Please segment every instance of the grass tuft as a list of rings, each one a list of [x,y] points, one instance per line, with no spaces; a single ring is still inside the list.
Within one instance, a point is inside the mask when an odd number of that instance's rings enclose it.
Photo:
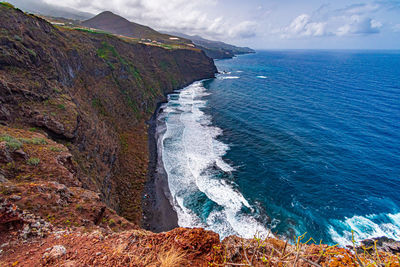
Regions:
[[[0,138],[0,142],[6,142],[6,146],[10,149],[12,150],[16,150],[20,149],[23,145],[23,143],[19,140],[11,136],[7,135],[2,135]]]
[[[40,159],[38,158],[30,158],[27,160],[27,164],[33,166],[38,166],[40,162]]]
[[[185,257],[186,257],[186,253],[172,248],[166,251],[161,252],[159,253],[157,258],[159,263],[159,266],[163,267],[178,266],[187,266],[188,263]]]

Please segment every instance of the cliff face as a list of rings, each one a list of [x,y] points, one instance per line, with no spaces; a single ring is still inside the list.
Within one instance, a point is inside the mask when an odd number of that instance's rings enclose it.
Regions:
[[[157,102],[164,100],[165,93],[184,86],[196,80],[213,77],[216,70],[212,60],[199,50],[169,50],[158,47],[130,43],[113,36],[59,28],[54,27],[44,20],[9,7],[0,6],[0,123],[11,128],[31,128],[66,146],[72,155],[72,160],[76,166],[76,177],[84,188],[100,193],[102,200],[119,213],[135,223],[140,221],[141,192],[145,183],[148,159],[146,126],[145,122],[155,110]],[[7,179],[14,179],[9,172],[3,173]]]

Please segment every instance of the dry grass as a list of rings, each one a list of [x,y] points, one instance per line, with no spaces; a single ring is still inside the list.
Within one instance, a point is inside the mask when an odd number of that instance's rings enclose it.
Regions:
[[[157,258],[159,263],[159,266],[163,267],[178,266],[187,266],[188,263],[185,257],[186,257],[186,253],[172,248],[166,251],[159,253]]]
[[[400,266],[400,255],[395,255],[390,253],[379,251],[375,247],[373,251],[363,247],[363,253],[358,253],[356,241],[352,249],[339,248],[337,245],[329,246],[322,243],[318,244],[311,238],[305,240],[305,234],[296,238],[292,244],[278,239],[272,238],[261,239],[256,237],[252,239],[244,239],[236,237],[229,237],[222,242],[221,246],[214,247],[214,257],[212,262],[209,262],[209,266],[314,266],[318,267],[327,266],[360,266],[364,267],[381,266],[389,267],[394,266]]]

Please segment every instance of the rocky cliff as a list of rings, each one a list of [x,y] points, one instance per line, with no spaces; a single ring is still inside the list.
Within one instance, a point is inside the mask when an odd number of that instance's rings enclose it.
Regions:
[[[193,49],[170,49],[127,42],[111,35],[56,28],[44,20],[10,7],[0,6],[0,122],[11,128],[31,128],[66,146],[72,155],[72,160],[76,166],[76,176],[83,188],[98,192],[105,203],[132,222],[139,223],[141,214],[141,191],[146,180],[147,164],[147,135],[145,122],[153,113],[158,102],[164,99],[166,92],[182,87],[196,80],[213,77],[216,70],[212,60],[199,50]],[[12,179],[11,174],[6,172],[6,177]]]

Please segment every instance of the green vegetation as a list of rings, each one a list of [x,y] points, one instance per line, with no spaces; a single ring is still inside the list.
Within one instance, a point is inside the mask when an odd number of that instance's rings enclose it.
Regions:
[[[53,88],[54,92],[59,93],[63,92],[62,91],[61,89],[57,88]]]
[[[22,38],[20,36],[16,35],[14,35],[14,39],[17,41],[22,41]]]
[[[0,142],[6,142],[6,145],[9,149],[16,150],[20,149],[23,145],[23,144],[20,140],[8,135],[4,135],[0,137]]]
[[[90,29],[86,28],[81,28],[75,27],[77,28],[72,28],[72,29],[80,31],[89,33],[94,34],[100,34],[113,35],[108,32],[99,30]]]
[[[64,104],[59,104],[58,103],[57,108],[64,110],[66,109]]]
[[[19,138],[18,140],[25,144],[43,145],[45,145],[47,144],[47,141],[43,138],[34,137],[30,139],[28,138]]]
[[[23,144],[44,145],[48,144],[47,143],[47,141],[43,138],[34,137],[30,139],[31,138],[15,138],[11,136],[7,135],[3,135],[1,136],[0,137],[0,142],[6,142],[6,146],[10,149],[15,150],[17,150],[23,147]]]
[[[128,72],[138,81],[142,82],[142,80],[140,74],[136,68],[131,62],[127,62],[117,51],[114,46],[111,45],[104,41],[102,43],[102,47],[97,50],[97,55],[101,58],[105,60],[112,70],[115,70],[115,66],[109,60],[113,57],[117,59],[122,65],[128,68]]]
[[[105,109],[105,108],[101,102],[101,100],[96,98],[92,99],[92,107],[94,107],[98,112],[100,114],[104,116],[107,116],[108,115]]]
[[[36,132],[38,129],[34,127],[32,127],[28,129],[30,132]]]
[[[27,160],[27,164],[33,166],[38,166],[40,162],[40,159],[38,158],[30,158]]]
[[[50,151],[57,152],[63,152],[64,150],[64,149],[57,147],[53,146],[49,148]]]
[[[27,50],[32,56],[36,57],[37,55],[35,51],[31,49],[27,49]]]
[[[109,222],[109,226],[112,227],[116,225],[115,221],[112,219],[110,219]]]
[[[0,2],[0,5],[6,7],[15,9],[15,6],[7,2]]]

